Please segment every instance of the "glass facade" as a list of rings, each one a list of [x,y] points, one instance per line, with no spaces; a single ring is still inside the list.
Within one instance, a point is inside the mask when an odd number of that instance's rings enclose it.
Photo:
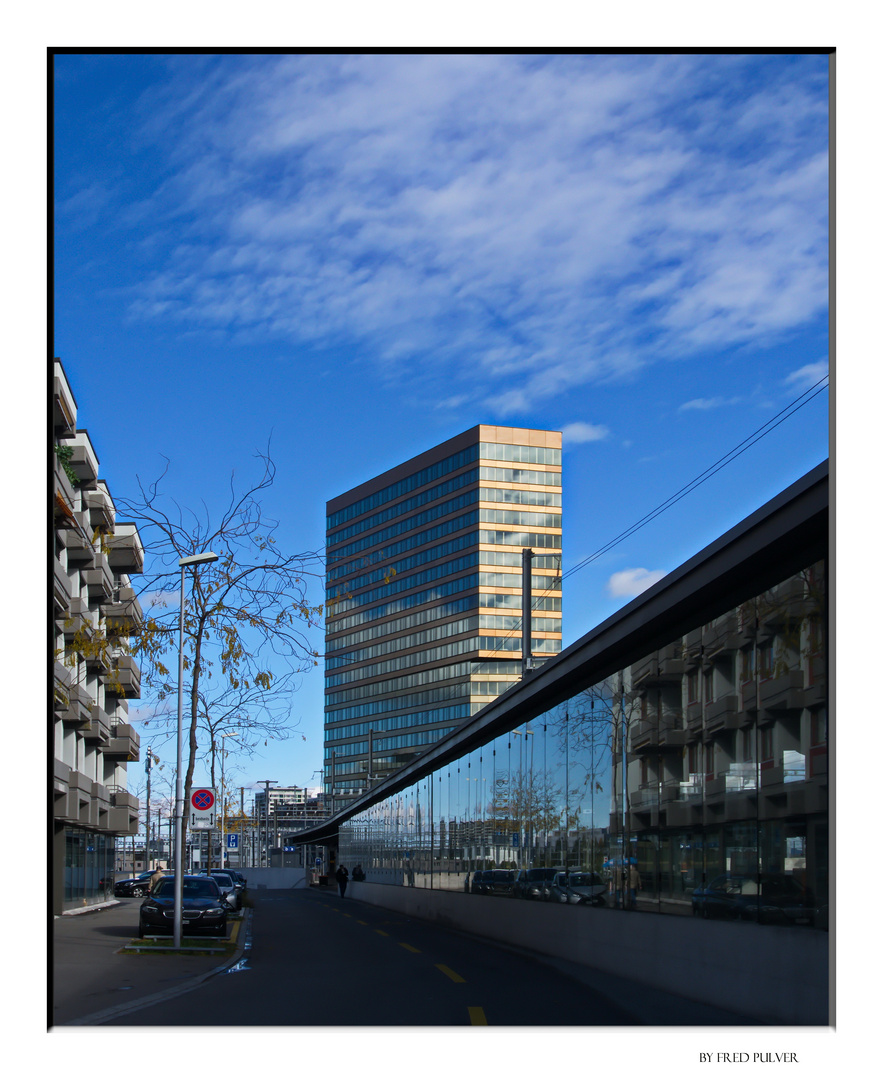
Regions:
[[[562,899],[545,885],[530,893],[527,870],[569,871],[571,892],[583,885],[583,902],[674,915],[734,918],[826,929],[828,916],[828,763],[826,563],[815,564],[575,693],[569,698],[351,818],[340,827],[338,859],[349,867],[360,863],[370,882],[409,887]],[[514,871],[504,888],[485,889],[483,878],[491,868]]]
[[[325,732],[325,784],[336,809],[439,739],[513,685],[522,669],[522,549],[541,548],[531,562],[532,616],[529,630],[531,653],[540,660],[556,655],[561,649],[561,433],[479,426],[328,503],[327,521]]]
[[[66,828],[64,835],[64,909],[68,910],[103,902],[113,895],[113,874],[115,863],[115,836],[74,828]]]

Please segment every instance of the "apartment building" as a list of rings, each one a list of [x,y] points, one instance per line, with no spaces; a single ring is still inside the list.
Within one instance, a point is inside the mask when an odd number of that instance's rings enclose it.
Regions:
[[[99,476],[99,461],[86,430],[77,427],[77,405],[60,361],[54,361],[53,412],[54,467],[52,501],[53,574],[52,629],[54,649],[53,740],[53,909],[56,914],[103,900],[110,890],[116,838],[138,833],[139,801],[127,789],[127,765],[139,760],[139,738],[128,717],[129,702],[140,696],[140,671],[128,648],[130,634],[141,625],[143,615],[129,577],[143,571],[143,549],[135,524],[117,521],[114,503],[106,483]]]
[[[561,648],[561,598],[562,509],[561,432],[478,425],[327,502],[327,595],[325,709],[325,787],[336,809],[458,727],[521,678],[523,670],[557,654]],[[529,552],[530,606],[529,650],[522,641],[525,552]]]

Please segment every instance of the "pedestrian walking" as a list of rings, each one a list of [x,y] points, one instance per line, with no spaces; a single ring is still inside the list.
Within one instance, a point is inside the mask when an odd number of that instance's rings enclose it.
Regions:
[[[154,887],[163,879],[165,875],[163,869],[160,867],[156,867],[149,880],[148,892],[153,892]]]
[[[636,865],[632,864],[629,868],[628,875],[628,885],[629,907],[634,909],[636,900],[636,890],[642,888],[641,879]]]
[[[341,898],[345,897],[346,888],[348,883],[349,875],[347,868],[345,866],[341,865],[336,872],[335,876],[339,886],[339,890]]]

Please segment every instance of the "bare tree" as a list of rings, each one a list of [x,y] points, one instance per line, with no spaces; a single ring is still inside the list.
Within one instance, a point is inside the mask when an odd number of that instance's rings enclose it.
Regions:
[[[261,737],[285,738],[292,732],[289,717],[297,675],[317,666],[319,654],[309,640],[309,630],[317,625],[324,606],[310,604],[307,593],[311,578],[321,582],[323,571],[320,555],[311,551],[288,555],[279,551],[273,533],[278,523],[265,517],[259,496],[274,483],[276,469],[268,453],[258,455],[263,471],[259,481],[239,495],[231,477],[229,502],[215,521],[206,506],[200,515],[185,509],[163,495],[159,487],[169,468],[148,488],[138,482],[140,497],[116,502],[119,509],[133,518],[144,541],[147,563],[141,595],[149,598],[144,626],[131,644],[141,663],[143,679],[168,726],[169,713],[161,704],[177,692],[177,680],[170,681],[170,670],[176,670],[179,607],[180,558],[212,550],[220,557],[216,563],[196,565],[190,569],[184,616],[184,665],[189,674],[189,748],[184,786],[185,800],[189,798],[198,750],[198,731],[201,725],[208,733],[212,752],[220,729],[233,722],[242,733],[240,747],[253,747]]]

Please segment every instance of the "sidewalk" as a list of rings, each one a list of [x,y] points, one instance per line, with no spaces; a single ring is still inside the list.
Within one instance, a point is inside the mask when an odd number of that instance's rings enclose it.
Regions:
[[[237,949],[233,957],[221,957],[217,954],[193,955],[164,953],[159,955],[120,955],[118,951],[137,935],[140,899],[123,899],[81,914],[59,916],[53,920],[50,976],[49,1027],[99,1023],[104,1019],[119,1015],[157,995],[165,999],[187,991],[205,979],[237,962],[245,949],[249,915],[246,908],[246,918],[229,925],[238,928]]]

